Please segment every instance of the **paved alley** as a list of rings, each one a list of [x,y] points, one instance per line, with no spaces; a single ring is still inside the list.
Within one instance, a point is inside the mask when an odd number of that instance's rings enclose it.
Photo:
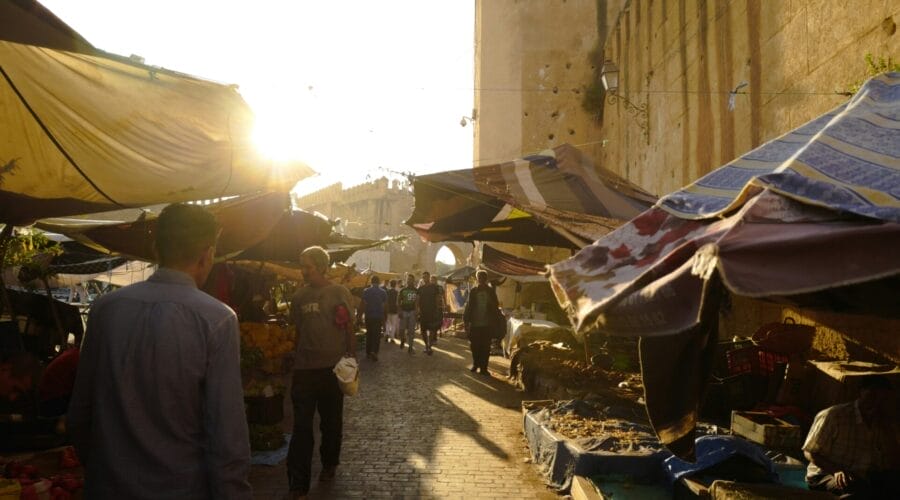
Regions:
[[[379,362],[362,359],[360,393],[345,400],[345,419],[342,463],[334,483],[316,483],[319,469],[318,440],[314,458],[311,498],[516,498],[559,498],[546,488],[534,466],[526,461],[528,454],[522,433],[521,394],[503,380],[509,362],[501,357],[491,357],[491,370],[497,374],[492,378],[469,372],[470,360],[467,340],[444,337],[436,344],[434,356],[425,356],[422,342],[417,340],[415,353],[410,355],[395,344],[382,343]],[[256,497],[261,499],[282,498],[287,492],[285,465],[272,466],[253,465],[251,475]],[[284,428],[289,429],[291,416],[287,414]]]

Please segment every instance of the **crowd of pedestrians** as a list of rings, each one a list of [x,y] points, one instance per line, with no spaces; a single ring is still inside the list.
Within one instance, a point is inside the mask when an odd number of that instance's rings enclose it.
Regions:
[[[366,326],[366,351],[367,359],[377,362],[380,342],[383,333],[386,344],[399,342],[400,348],[406,348],[411,355],[415,352],[414,341],[417,328],[421,334],[425,346],[424,351],[428,356],[433,354],[433,348],[439,336],[445,313],[446,305],[443,288],[437,283],[437,278],[426,271],[418,283],[414,274],[408,273],[406,277],[406,285],[397,291],[397,280],[391,280],[383,288],[379,276],[373,276],[369,286],[362,293],[362,298],[358,313],[358,321]]]
[[[444,289],[437,283],[437,277],[425,271],[418,283],[413,273],[406,274],[406,285],[397,290],[398,280],[391,280],[383,287],[379,276],[372,276],[370,286],[363,291],[358,316],[359,323],[366,326],[366,357],[372,361],[377,361],[381,335],[388,344],[399,343],[400,348],[406,348],[408,353],[413,354],[417,326],[423,341],[425,354],[432,355],[434,346],[438,341],[446,310]],[[479,270],[476,274],[477,285],[469,292],[463,316],[463,322],[470,344],[473,361],[469,371],[490,375],[488,365],[492,344],[503,328],[503,319],[495,288],[488,281],[487,271]]]

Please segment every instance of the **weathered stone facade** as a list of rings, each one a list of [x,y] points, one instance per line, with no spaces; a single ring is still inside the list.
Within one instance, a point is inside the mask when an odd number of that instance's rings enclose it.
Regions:
[[[601,56],[614,62],[620,69],[618,93],[638,105],[648,104],[649,143],[622,103],[604,107],[601,138],[608,141],[596,159],[650,191],[661,195],[671,192],[740,155],[808,121],[846,101],[841,93],[866,76],[865,55],[900,56],[900,35],[896,35],[896,21],[900,20],[900,3],[882,0],[839,2],[827,0],[727,0],[716,1],[679,0],[606,1],[610,25]],[[733,111],[729,107],[730,91],[746,82],[735,97]]]
[[[294,198],[294,205],[304,210],[318,212],[333,220],[340,219],[339,230],[348,236],[357,238],[378,239],[388,236],[407,236],[406,241],[387,244],[381,249],[390,252],[390,271],[399,273],[412,272],[418,274],[424,271],[435,272],[435,256],[442,246],[447,246],[454,254],[459,262],[465,262],[471,250],[471,245],[449,243],[445,245],[423,242],[416,232],[403,222],[412,214],[414,200],[409,183],[381,178],[374,181],[344,189],[342,183],[337,183],[303,196]]]

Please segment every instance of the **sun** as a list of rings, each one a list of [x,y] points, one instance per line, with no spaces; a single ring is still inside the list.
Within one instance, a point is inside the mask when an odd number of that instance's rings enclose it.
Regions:
[[[292,116],[284,110],[276,110],[266,106],[254,106],[255,119],[252,137],[255,145],[264,156],[277,161],[301,160],[303,152],[302,129],[298,126],[296,115]]]

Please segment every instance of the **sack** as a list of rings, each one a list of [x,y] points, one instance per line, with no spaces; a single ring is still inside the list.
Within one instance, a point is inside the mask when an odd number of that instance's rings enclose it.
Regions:
[[[336,364],[333,370],[337,378],[340,389],[347,396],[355,396],[358,392],[359,384],[358,361],[354,358],[345,356]]]

